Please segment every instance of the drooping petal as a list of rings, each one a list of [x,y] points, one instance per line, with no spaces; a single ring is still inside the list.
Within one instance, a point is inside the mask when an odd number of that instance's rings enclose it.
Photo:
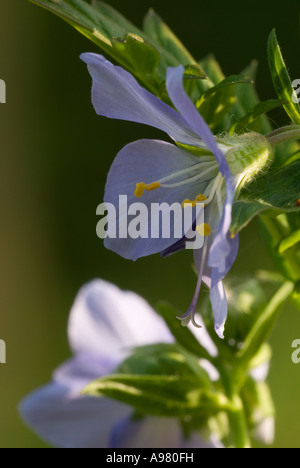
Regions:
[[[108,448],[112,431],[114,427],[122,417],[128,417],[132,411],[130,407],[106,398],[97,398],[74,395],[70,389],[58,383],[55,382],[36,391],[24,400],[20,406],[20,412],[25,422],[40,436],[50,444],[58,447],[69,448]]]
[[[106,60],[103,56],[91,53],[81,54],[81,58],[88,66],[89,71],[93,79],[92,98],[93,104],[98,115],[105,116],[109,118],[118,119],[136,122],[148,125],[159,129],[165,132],[176,141],[186,144],[194,145],[199,140],[184,119],[176,111],[139,85],[133,76],[122,68],[114,65],[110,62]]]
[[[214,169],[199,181],[195,181],[175,188],[166,188],[162,187],[149,192],[145,191],[142,197],[138,198],[134,195],[136,184],[142,182],[149,184],[160,180],[171,174],[191,168],[197,165],[194,175],[201,173],[200,160],[188,152],[178,148],[174,145],[162,141],[146,140],[141,140],[124,147],[114,161],[108,175],[104,199],[106,203],[110,203],[117,208],[117,215],[120,215],[117,224],[117,237],[105,239],[105,246],[125,258],[135,260],[141,257],[161,252],[180,240],[184,233],[181,218],[183,219],[183,210],[180,205],[187,198],[193,200],[208,185],[208,181],[215,175],[217,169]],[[150,216],[153,205],[166,203],[165,209],[170,212],[170,208],[173,203],[179,204],[180,217],[179,222],[176,226],[181,234],[178,238],[174,238],[174,220],[172,215],[166,225],[167,229],[165,237],[162,233],[162,222],[157,237],[153,236]],[[127,232],[127,228],[132,217],[127,217],[128,206],[142,202],[146,208],[146,216],[148,223],[145,232],[146,238],[131,238]],[[126,206],[120,206],[119,194],[127,195]],[[126,228],[122,239],[119,235],[120,223]]]
[[[220,280],[224,279],[232,267],[237,257],[238,252],[239,248],[239,237],[238,235],[233,238],[232,239],[228,233],[224,236],[219,232],[214,239],[213,244],[210,250],[209,262],[209,266],[212,267],[212,275],[211,273],[212,286],[216,285]],[[225,259],[222,255],[222,247],[224,247],[224,237],[226,237],[228,251]],[[218,264],[218,258],[220,259]],[[217,255],[219,254],[219,258]]]
[[[203,439],[198,435],[194,434],[187,440],[184,436],[178,420],[167,418],[148,417],[138,420],[133,420],[129,418],[124,419],[114,428],[113,435],[111,442],[111,448],[197,448],[222,448],[221,444],[212,438],[207,440]]]
[[[225,276],[232,266],[237,256],[239,244],[239,235],[232,239],[229,232],[232,219],[232,208],[234,200],[234,194],[227,191],[223,215],[219,227],[218,231],[214,238],[213,242],[210,249],[209,260],[209,266],[216,270],[218,272],[217,277],[220,279],[225,277]]]
[[[221,173],[225,177],[226,193],[223,216],[219,227],[219,231],[211,248],[209,264],[212,267],[222,265],[220,269],[224,269],[227,256],[230,255],[231,248],[229,244],[227,235],[230,228],[232,217],[232,209],[235,193],[234,181],[225,157],[219,148],[214,137],[206,123],[186,93],[183,86],[183,81],[184,67],[178,67],[176,68],[169,68],[167,76],[167,87],[170,98],[175,106],[188,123],[194,132],[198,134],[217,159]]]
[[[169,68],[167,74],[167,88],[169,96],[174,105],[186,121],[192,130],[202,139],[205,144],[215,156],[219,164],[221,173],[226,177],[230,177],[230,171],[225,158],[221,150],[219,149],[214,137],[205,121],[199,113],[195,106],[188,96],[184,89],[183,84],[184,66],[180,66],[175,68]]]
[[[172,338],[164,322],[155,312],[144,299],[132,292],[122,291],[113,284],[100,280],[95,280],[82,288],[79,293],[72,308],[69,323],[69,339],[71,346],[75,353],[89,353],[98,355],[102,357],[107,356],[115,362],[120,362],[130,351],[134,347],[160,342],[172,342]]]

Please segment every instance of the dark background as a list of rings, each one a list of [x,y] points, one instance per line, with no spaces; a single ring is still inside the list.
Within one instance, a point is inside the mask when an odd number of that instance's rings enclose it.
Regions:
[[[153,304],[162,298],[170,301],[180,309],[185,309],[194,290],[195,280],[191,266],[192,260],[186,252],[162,261],[158,256],[131,263],[105,250],[96,235],[96,206],[101,203],[107,171],[116,153],[131,140],[159,135],[156,131],[133,124],[102,119],[96,116],[90,102],[90,78],[83,63],[79,59],[80,52],[98,50],[61,20],[24,0],[2,0],[0,14],[0,78],[7,82],[7,104],[0,106],[1,163],[0,178],[0,280],[1,304],[0,337],[7,343],[7,365],[0,365],[0,447],[43,447],[42,443],[21,422],[17,410],[19,400],[30,391],[48,381],[54,368],[69,355],[66,333],[66,325],[71,304],[80,286],[94,277],[100,277],[142,294]],[[254,58],[259,59],[258,89],[262,98],[275,98],[267,64],[266,47],[269,32],[275,26],[292,79],[300,78],[299,58],[299,2],[288,0],[284,2],[209,2],[190,0],[175,3],[155,0],[115,0],[109,2],[140,27],[147,8],[153,7],[166,21],[197,59],[213,51],[227,74],[237,74]],[[291,342],[300,337],[300,314],[287,304],[272,338],[274,350],[270,381],[278,413],[276,447],[300,447],[299,425],[300,411],[298,399],[300,389],[299,368],[291,362]],[[255,221],[242,235],[241,250],[233,274],[242,278],[256,269],[272,267],[258,225]],[[288,122],[280,110],[271,115],[276,126]]]

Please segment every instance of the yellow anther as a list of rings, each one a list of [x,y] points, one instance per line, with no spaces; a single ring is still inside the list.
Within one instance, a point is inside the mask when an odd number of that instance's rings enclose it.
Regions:
[[[201,203],[208,199],[203,194],[199,194],[196,198],[196,199],[192,201],[193,200],[185,199],[182,203],[182,207],[189,206],[195,207],[198,204],[196,203]]]
[[[210,225],[206,223],[202,223],[196,227],[196,229],[199,235],[203,237],[207,237],[211,235],[212,231]]]
[[[135,197],[138,198],[142,197],[144,193],[145,190],[150,191],[156,190],[157,189],[161,187],[160,183],[159,182],[155,182],[150,184],[146,184],[143,182],[136,184],[136,189],[134,193]]]

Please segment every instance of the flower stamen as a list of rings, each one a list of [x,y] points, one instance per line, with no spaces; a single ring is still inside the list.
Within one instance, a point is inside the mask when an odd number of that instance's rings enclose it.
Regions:
[[[150,191],[156,190],[157,189],[161,187],[160,183],[159,182],[155,182],[150,184],[146,184],[143,182],[136,184],[136,189],[134,193],[135,197],[137,198],[141,198],[143,195],[145,190]]]
[[[212,231],[211,226],[207,223],[202,223],[196,227],[196,229],[199,235],[203,237],[207,237],[211,235]]]
[[[218,164],[215,162],[209,161],[211,162],[204,162],[198,163],[188,168],[174,173],[164,178],[152,183],[148,184],[141,182],[136,184],[136,189],[134,193],[136,198],[141,198],[146,190],[151,191],[155,190],[161,187],[164,188],[175,188],[189,184],[202,179],[207,175],[212,172],[217,170]],[[196,170],[208,166],[208,168],[192,177],[183,179],[178,182],[171,184],[167,184],[164,182],[168,182],[178,178],[192,173]]]

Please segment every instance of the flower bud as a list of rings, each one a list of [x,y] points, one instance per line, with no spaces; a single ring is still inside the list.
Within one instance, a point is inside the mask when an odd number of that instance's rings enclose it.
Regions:
[[[230,137],[223,142],[234,146],[226,153],[226,160],[233,175],[240,176],[239,188],[240,188],[250,182],[254,177],[258,175],[269,167],[273,160],[273,150],[267,139],[262,135],[255,133],[250,133],[239,136]]]

